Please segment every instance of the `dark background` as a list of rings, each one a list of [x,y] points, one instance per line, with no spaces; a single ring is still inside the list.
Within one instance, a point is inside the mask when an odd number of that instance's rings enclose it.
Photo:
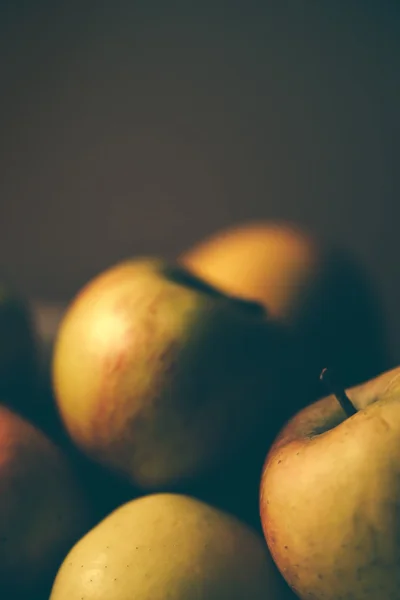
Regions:
[[[162,253],[171,257],[210,232],[238,221],[260,218],[290,219],[345,247],[364,263],[381,294],[387,314],[395,360],[400,362],[400,272],[399,205],[400,2],[285,1],[204,3],[136,2],[22,2],[1,0],[0,13],[0,270],[30,296],[53,300],[68,299],[85,280],[112,263],[135,253]]]

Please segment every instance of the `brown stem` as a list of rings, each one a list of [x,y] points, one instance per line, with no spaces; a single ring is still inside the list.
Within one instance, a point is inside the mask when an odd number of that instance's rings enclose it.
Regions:
[[[337,381],[334,377],[329,369],[325,368],[321,373],[320,377],[321,381],[325,384],[329,392],[334,395],[344,411],[348,417],[350,417],[357,413],[357,410],[352,403],[346,393],[343,387],[340,386]]]

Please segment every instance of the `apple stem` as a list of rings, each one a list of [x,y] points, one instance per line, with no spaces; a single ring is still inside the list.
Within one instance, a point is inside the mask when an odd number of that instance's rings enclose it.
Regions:
[[[343,387],[341,387],[332,375],[331,370],[324,368],[320,376],[321,381],[325,384],[329,392],[334,395],[340,405],[348,417],[352,416],[358,412],[347,395]]]

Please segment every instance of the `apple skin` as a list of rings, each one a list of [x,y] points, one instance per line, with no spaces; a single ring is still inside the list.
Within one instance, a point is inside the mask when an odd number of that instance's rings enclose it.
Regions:
[[[223,512],[186,495],[168,494],[155,494],[145,496],[120,506],[83,537],[67,555],[56,577],[51,594],[51,600],[170,600],[289,600],[291,593],[277,571],[261,537],[236,519]]]
[[[266,221],[244,223],[217,231],[188,249],[179,256],[179,261],[193,272],[226,293],[255,300],[267,306],[269,313],[277,318],[291,321],[295,319],[307,295],[307,291],[319,272],[320,249],[313,237],[292,224]]]
[[[326,365],[335,369],[346,387],[353,386],[376,376],[393,365],[388,347],[387,330],[381,300],[369,276],[355,257],[291,222],[261,220],[253,222],[247,222],[218,231],[179,255],[179,261],[193,272],[225,292],[257,301],[265,305],[270,315],[286,324],[298,338],[307,359],[304,366],[315,385],[313,393],[307,398],[307,403],[325,395],[325,390],[319,382],[319,374]],[[292,405],[293,413],[299,409],[297,400]]]
[[[140,489],[151,491],[172,489],[202,476],[252,437],[267,429],[276,434],[283,422],[281,413],[286,409],[284,399],[290,378],[286,372],[293,350],[283,328],[267,318],[262,306],[226,296],[177,266],[155,258],[143,258],[124,262],[100,274],[81,291],[66,311],[58,332],[53,361],[53,384],[60,414],[72,439],[88,456],[127,478]]]
[[[300,411],[283,429],[268,453],[263,471],[260,489],[260,514],[267,544],[280,571],[295,593],[303,600],[337,600],[341,598],[355,600],[400,600],[400,460],[399,456],[400,434],[400,368],[396,368],[348,391],[348,396],[358,412],[348,419],[334,396],[328,396]]]
[[[0,405],[0,598],[15,600],[36,598],[38,594],[47,591],[66,552],[92,524],[88,501],[69,462],[56,446],[35,426],[5,406]]]

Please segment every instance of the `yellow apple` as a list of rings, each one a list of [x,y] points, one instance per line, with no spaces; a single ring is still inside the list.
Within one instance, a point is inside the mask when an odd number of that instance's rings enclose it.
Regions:
[[[400,454],[400,368],[396,368],[348,391],[326,397],[300,411],[282,430],[268,454],[263,472],[260,493],[260,513],[267,543],[274,559],[284,577],[302,600],[336,600],[340,598],[356,600],[400,600]],[[355,414],[348,416],[341,405],[354,407]]]
[[[143,490],[164,490],[202,476],[253,438],[268,430],[275,435],[285,407],[284,398],[292,376],[296,371],[291,344],[283,328],[267,318],[260,305],[226,296],[183,269],[162,260],[144,258],[124,262],[102,273],[81,290],[64,315],[57,336],[53,364],[54,390],[60,414],[73,441],[90,457],[124,476]]]
[[[187,496],[172,494],[154,494],[130,502],[117,509],[79,541],[66,557],[55,580],[50,600],[166,600],[283,600],[288,598],[289,590],[277,573],[262,538],[237,520],[205,504]]]
[[[318,382],[318,375],[322,368],[328,365],[339,371],[346,386],[351,386],[370,378],[390,367],[384,321],[379,299],[369,277],[355,258],[320,240],[313,234],[291,223],[267,221],[260,221],[240,225],[217,232],[185,252],[179,257],[179,261],[193,272],[226,293],[257,301],[266,306],[269,314],[289,326],[298,339],[306,360],[304,367],[309,373],[310,380],[316,382],[316,388],[309,400],[322,396],[323,392]],[[300,408],[298,401],[292,400],[292,408]]]

